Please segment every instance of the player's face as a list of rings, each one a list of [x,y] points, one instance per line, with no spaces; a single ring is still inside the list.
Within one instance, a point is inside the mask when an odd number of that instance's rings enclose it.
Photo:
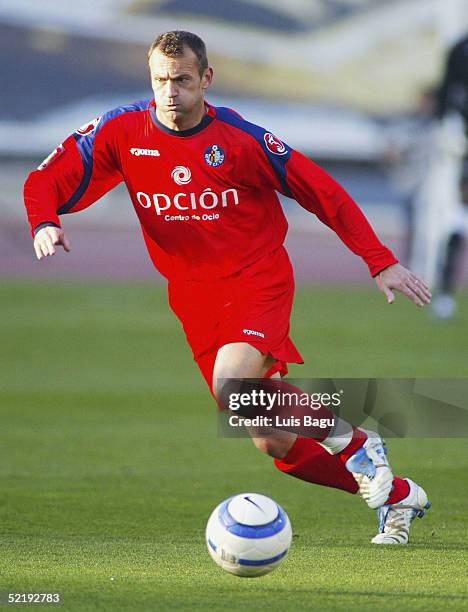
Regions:
[[[200,122],[204,114],[204,92],[210,84],[212,79],[212,68],[207,68],[201,77],[197,57],[190,48],[186,47],[182,56],[172,58],[166,56],[156,49],[151,56],[149,62],[152,84],[156,105],[158,119],[172,129],[183,130],[193,127]]]

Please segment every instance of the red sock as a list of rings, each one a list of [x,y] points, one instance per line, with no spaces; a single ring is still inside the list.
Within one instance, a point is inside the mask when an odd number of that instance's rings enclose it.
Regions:
[[[343,463],[360,448],[367,438],[367,434],[363,431],[340,419],[339,420],[341,427],[345,426],[346,434],[337,434],[333,426],[324,427],[315,430],[313,437],[315,441],[319,442],[332,453],[340,457]],[[268,378],[278,371],[280,372],[281,362],[277,362],[265,375],[265,386],[267,391],[280,391],[283,393],[291,394],[291,397],[305,395],[302,390],[286,381]],[[294,416],[299,417],[299,421],[305,415],[310,415],[310,408],[299,403],[295,404],[283,408],[276,406],[279,414],[283,416]],[[320,404],[315,404],[313,411],[314,418],[324,421],[327,420],[333,422],[338,426],[338,421],[336,415],[327,407]],[[342,443],[346,444],[346,440],[350,433],[352,428],[352,437],[347,445],[343,450],[338,452],[337,445],[341,447]],[[301,437],[304,435],[309,438],[310,430],[306,431],[294,430]],[[340,438],[344,439],[344,442],[340,442]],[[330,433],[332,436],[330,440]]]
[[[356,493],[358,490],[358,486],[352,474],[348,471],[339,455],[332,455],[321,446],[313,438],[298,437],[286,456],[283,460],[275,459],[275,464],[278,469],[283,472],[305,481],[325,486],[341,489],[350,493]]]
[[[410,487],[407,481],[401,478],[396,476],[393,480],[393,485],[388,499],[385,505],[388,505],[397,503],[403,499],[408,495],[410,491]]]
[[[351,473],[345,467],[346,456],[345,451],[338,455],[331,455],[313,439],[298,437],[286,456],[283,460],[275,459],[275,465],[280,471],[305,481],[321,485],[340,489],[352,493],[357,493],[358,485]],[[398,503],[408,495],[410,489],[407,481],[395,475],[393,482],[393,488],[385,505]],[[353,443],[356,451],[360,446],[358,439]],[[349,451],[348,458],[353,453]]]
[[[367,439],[367,435],[364,431],[353,426],[353,434],[352,438],[347,446],[341,452],[336,455],[344,463],[362,446]]]

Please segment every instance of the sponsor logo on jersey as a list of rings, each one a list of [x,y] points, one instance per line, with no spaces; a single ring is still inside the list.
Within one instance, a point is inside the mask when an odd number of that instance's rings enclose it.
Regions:
[[[179,185],[183,185],[188,184],[191,180],[191,172],[189,168],[182,166],[177,166],[172,170],[171,176],[175,183]]]
[[[38,167],[37,169],[39,170],[43,170],[45,168],[57,159],[65,152],[65,147],[61,144],[48,155]]]
[[[254,330],[247,329],[243,329],[242,332],[247,335],[252,335],[257,336],[263,338],[265,338],[265,334],[261,332]]]
[[[156,157],[160,156],[160,154],[159,150],[155,149],[151,149],[139,148],[132,147],[131,149],[130,147],[130,153],[135,156],[152,156]]]
[[[205,161],[209,166],[214,167],[218,167],[224,162],[225,158],[225,154],[222,148],[218,144],[213,144],[205,150],[204,157]]]
[[[160,216],[170,211],[189,211],[210,210],[218,208],[225,208],[233,205],[235,206],[239,204],[239,195],[237,190],[232,188],[225,190],[221,193],[217,193],[210,188],[206,188],[202,193],[191,193],[181,192],[172,196],[162,193],[157,193],[149,194],[140,191],[136,193],[136,198],[141,207],[147,209],[153,208],[157,215]]]
[[[76,130],[77,133],[83,136],[85,136],[93,132],[96,128],[98,124],[101,119],[101,116],[98,116],[90,122],[86,123]]]
[[[264,141],[266,146],[271,153],[278,155],[283,155],[287,153],[287,149],[283,142],[276,137],[275,135],[270,132],[266,132],[264,135]]]

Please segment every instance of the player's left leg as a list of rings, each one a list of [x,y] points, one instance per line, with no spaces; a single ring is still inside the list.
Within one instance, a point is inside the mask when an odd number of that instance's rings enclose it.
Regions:
[[[372,543],[377,544],[407,544],[409,540],[409,530],[412,522],[416,517],[421,518],[424,516],[425,512],[430,506],[425,490],[410,479],[404,479],[408,487],[408,492],[406,496],[393,504],[387,504],[378,509],[379,527],[379,533],[372,539]]]

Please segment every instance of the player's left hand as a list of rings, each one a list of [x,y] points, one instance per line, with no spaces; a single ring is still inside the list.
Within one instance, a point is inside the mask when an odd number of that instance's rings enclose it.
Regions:
[[[401,265],[397,263],[390,266],[379,273],[375,279],[378,288],[386,296],[388,304],[392,304],[395,300],[395,296],[392,289],[399,291],[405,295],[415,304],[420,307],[429,304],[432,296],[427,285],[412,272]]]

